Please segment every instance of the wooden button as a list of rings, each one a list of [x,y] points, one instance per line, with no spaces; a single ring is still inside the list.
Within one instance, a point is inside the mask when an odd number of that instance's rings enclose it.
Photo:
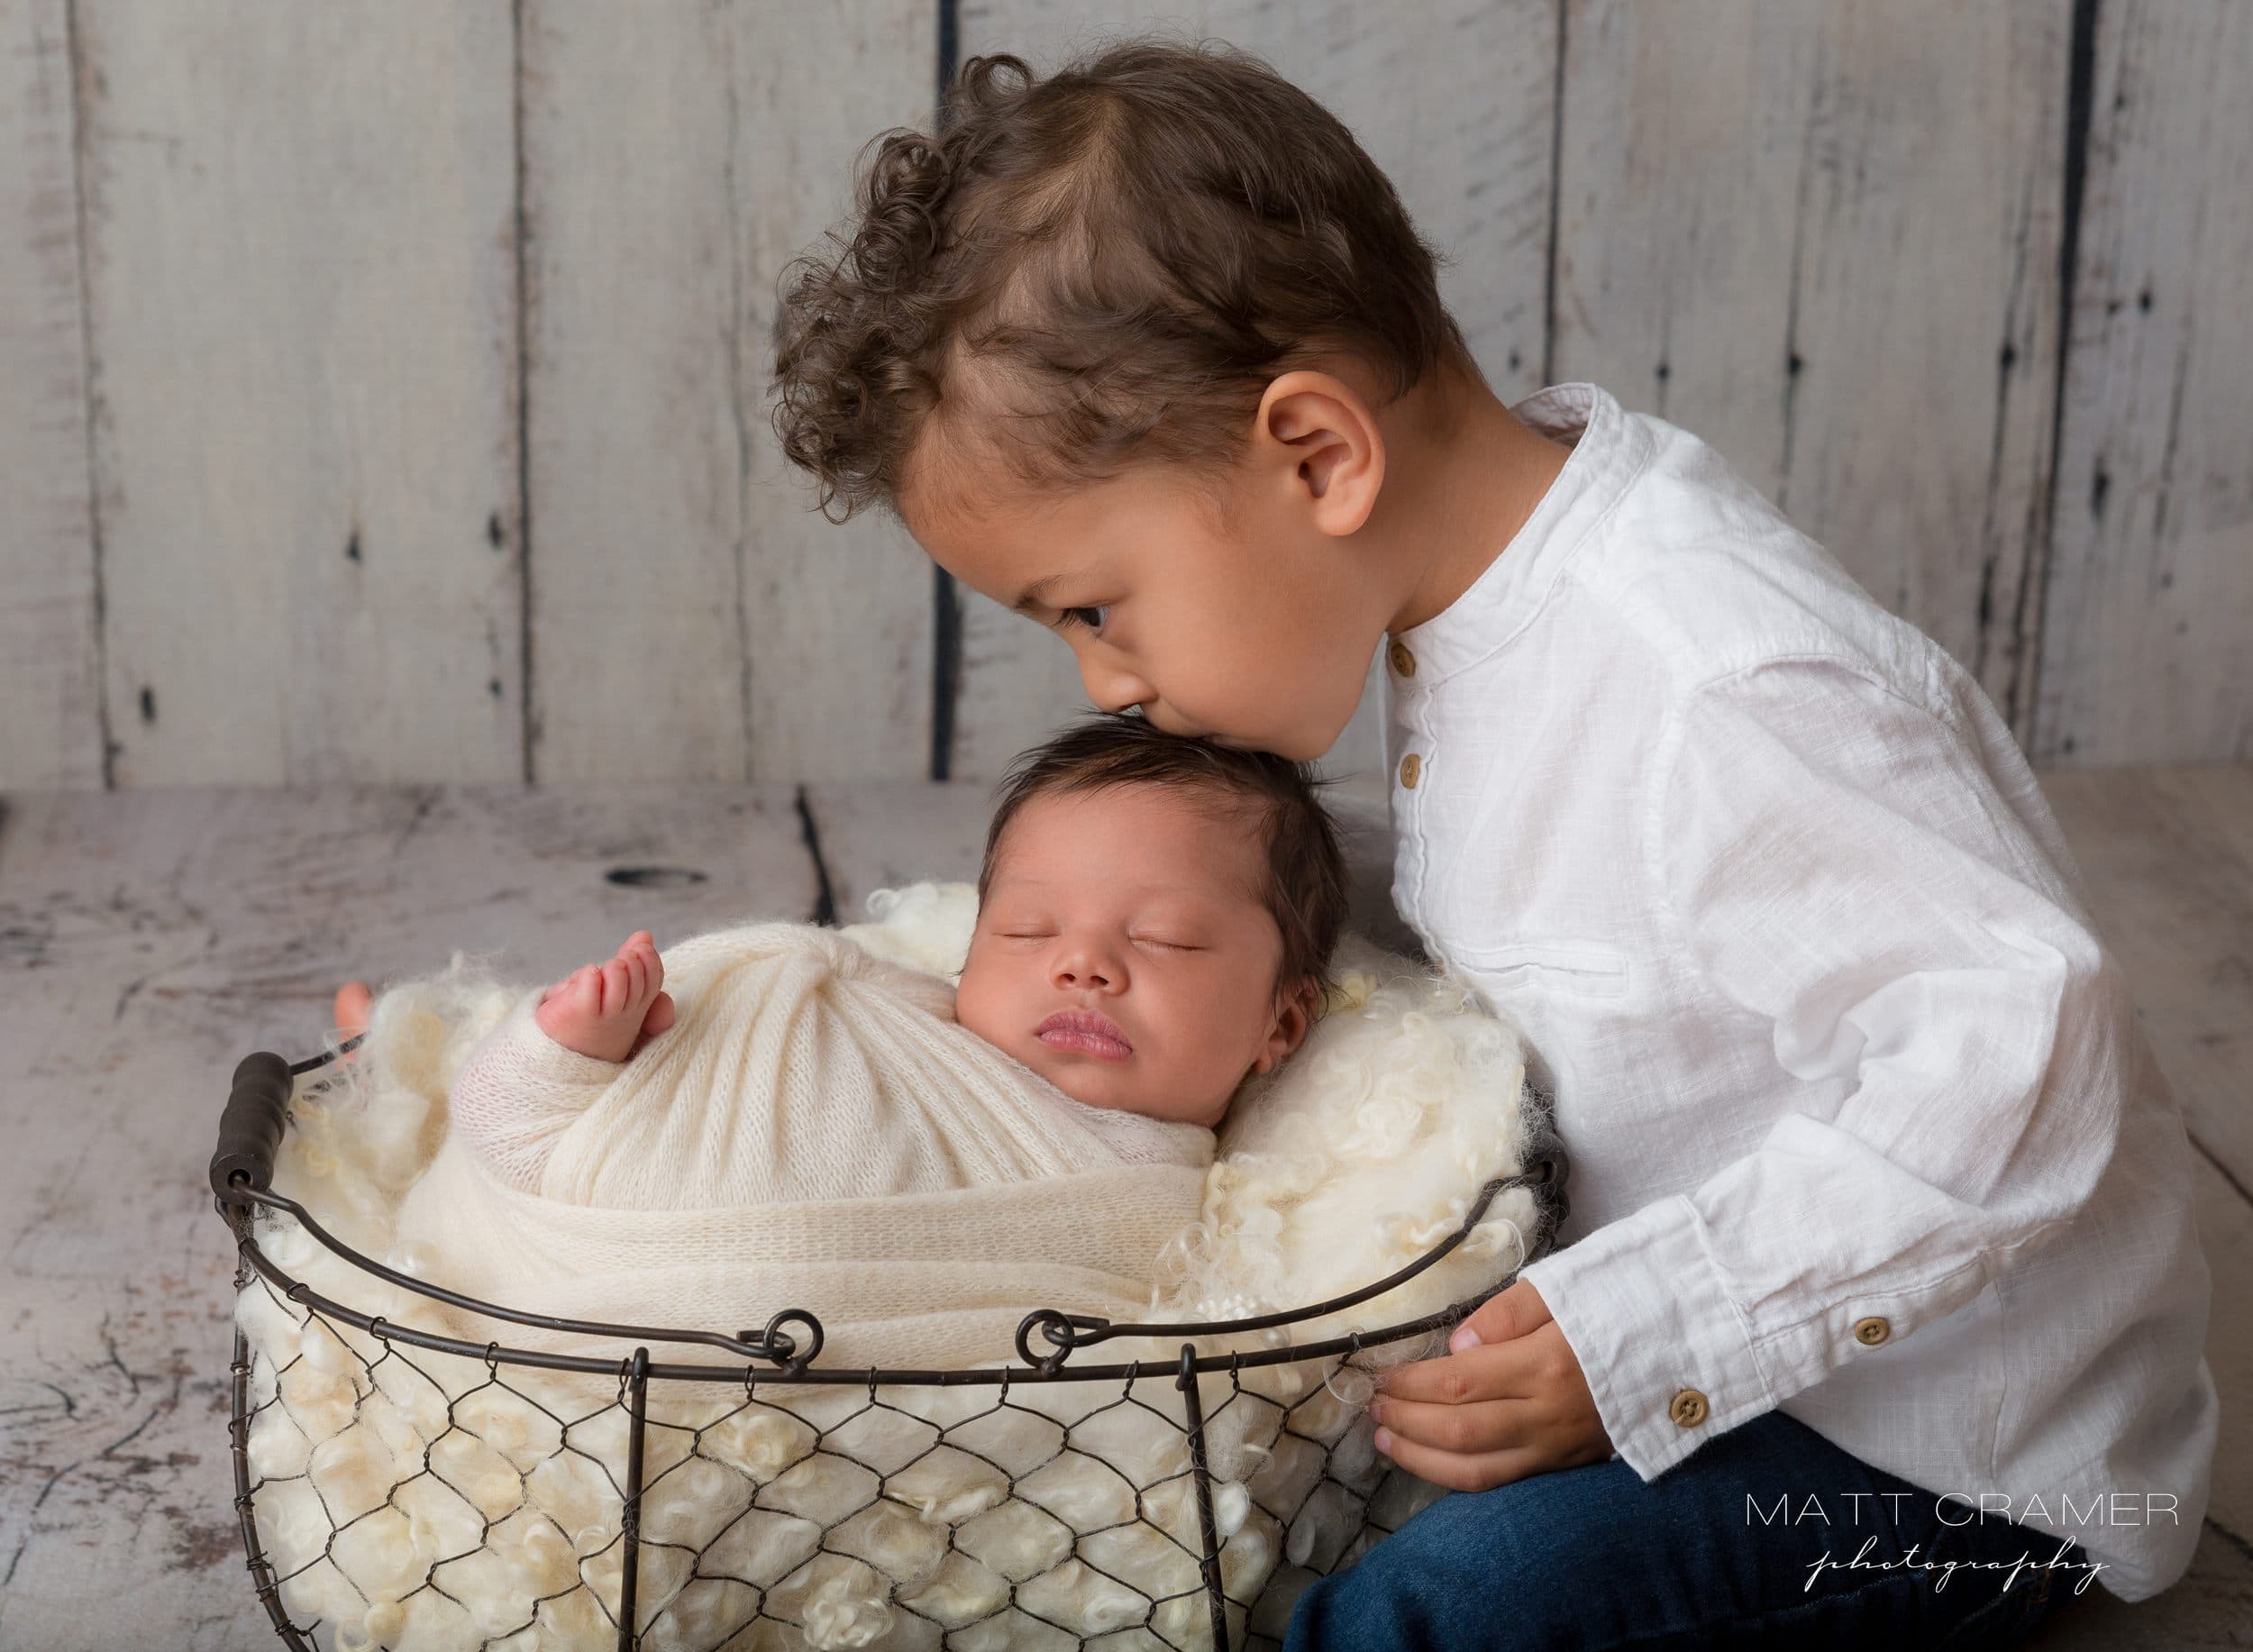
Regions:
[[[1391,643],[1388,652],[1388,657],[1392,670],[1402,678],[1413,677],[1416,668],[1416,661],[1411,652],[1402,643],[1396,640]]]
[[[1684,1389],[1676,1393],[1670,1403],[1669,1415],[1680,1427],[1686,1428],[1694,1428],[1705,1420],[1709,1413],[1708,1399],[1700,1392],[1693,1389]]]
[[[1872,1316],[1857,1321],[1853,1328],[1855,1337],[1863,1346],[1874,1346],[1886,1342],[1890,1336],[1890,1325],[1885,1318]]]
[[[1403,788],[1412,789],[1417,786],[1420,767],[1420,762],[1418,753],[1410,753],[1402,758],[1399,766],[1399,779]]]

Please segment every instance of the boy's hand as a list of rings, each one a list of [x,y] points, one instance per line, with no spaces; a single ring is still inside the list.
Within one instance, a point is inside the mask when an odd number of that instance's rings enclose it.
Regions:
[[[1454,1333],[1449,1355],[1395,1368],[1382,1376],[1371,1408],[1378,1449],[1403,1469],[1452,1491],[1484,1491],[1532,1474],[1604,1461],[1613,1451],[1580,1364],[1534,1284],[1521,1279],[1485,1303]]]

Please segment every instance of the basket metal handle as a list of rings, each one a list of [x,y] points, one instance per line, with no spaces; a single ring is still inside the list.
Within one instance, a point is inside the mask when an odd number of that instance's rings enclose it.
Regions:
[[[262,1051],[245,1056],[234,1069],[231,1093],[220,1123],[216,1149],[210,1161],[208,1179],[222,1204],[242,1206],[242,1187],[265,1191],[270,1185],[275,1160],[283,1135],[285,1117],[294,1087],[292,1065],[279,1054]]]

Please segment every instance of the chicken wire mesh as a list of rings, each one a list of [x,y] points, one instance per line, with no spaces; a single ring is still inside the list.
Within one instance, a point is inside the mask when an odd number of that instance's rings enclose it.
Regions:
[[[1108,1326],[1035,1310],[1019,1328],[1017,1367],[932,1372],[821,1370],[817,1319],[794,1309],[741,1337],[537,1319],[405,1278],[328,1236],[313,1214],[270,1191],[270,1171],[296,1074],[323,1063],[259,1055],[240,1067],[210,1176],[239,1253],[231,1433],[237,1511],[252,1579],[278,1634],[288,1646],[342,1652],[613,1647],[708,1652],[808,1648],[1184,1648],[1277,1646],[1297,1593],[1397,1528],[1432,1493],[1379,1458],[1364,1421],[1371,1352],[1425,1337],[1432,1352],[1479,1298],[1424,1319],[1293,1347],[1284,1328],[1377,1296],[1452,1250],[1505,1186],[1532,1187],[1542,1215],[1519,1264],[1543,1253],[1564,1212],[1565,1163],[1551,1135],[1525,1174],[1491,1182],[1459,1230],[1407,1269],[1347,1297],[1284,1313],[1190,1326]],[[476,1345],[356,1310],[292,1277],[268,1252],[309,1237],[376,1280],[526,1324],[643,1340],[615,1360]],[[749,1356],[734,1366],[654,1364],[647,1341],[718,1345]],[[1116,1338],[1174,1355],[1072,1369],[1078,1348]]]

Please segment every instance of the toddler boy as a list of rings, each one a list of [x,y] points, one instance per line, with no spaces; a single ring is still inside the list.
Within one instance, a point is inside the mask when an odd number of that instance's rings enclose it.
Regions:
[[[1133,41],[1039,80],[1016,58],[973,59],[953,88],[941,137],[885,135],[849,234],[792,269],[779,324],[775,423],[785,453],[820,479],[822,507],[885,507],[962,582],[1052,628],[1074,650],[1090,700],[1173,730],[1311,761],[1336,741],[1378,646],[1387,657],[1396,901],[1437,958],[1525,1028],[1548,1069],[1576,1178],[1567,1240],[1461,1329],[1452,1355],[1397,1372],[1376,1405],[1380,1446],[1404,1467],[1459,1490],[1300,1602],[1291,1646],[1705,1644],[1792,1627],[1801,1642],[2017,1633],[2093,1574],[2132,1601],[2179,1577],[2198,1538],[2215,1435],[2215,1392],[2201,1355],[2211,1287],[2191,1221],[2186,1137],[2027,764],[1978,686],[1928,638],[1883,610],[1699,439],[1586,385],[1558,385],[1509,408],[1491,392],[1437,292],[1433,260],[1387,182],[1337,121],[1263,65],[1233,50]],[[1827,1524],[1754,1519],[1780,1495]],[[1947,1583],[1952,1567],[2024,1565]]]

